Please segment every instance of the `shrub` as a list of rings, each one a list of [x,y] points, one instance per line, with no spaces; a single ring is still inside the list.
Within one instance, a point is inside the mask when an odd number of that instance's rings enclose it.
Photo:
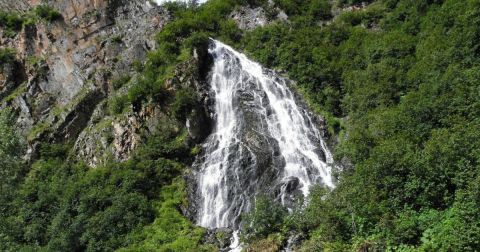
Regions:
[[[126,95],[119,95],[111,98],[108,102],[108,109],[111,115],[117,115],[122,113],[128,105],[129,103],[128,96]]]
[[[285,217],[286,217],[287,213],[286,209],[279,203],[264,195],[261,195],[256,197],[253,207],[250,212],[245,215],[242,221],[243,225],[242,224],[243,230],[242,237],[245,241],[250,242],[264,238],[273,233],[280,232],[283,226]]]
[[[19,30],[21,30],[24,20],[21,16],[14,12],[10,12],[0,11],[0,27],[1,27],[5,30],[5,34],[9,37],[14,37]]]
[[[143,71],[144,70],[144,66],[142,62],[138,60],[134,60],[132,63],[132,67],[134,70],[134,71],[139,73]]]
[[[171,106],[171,109],[172,113],[177,119],[182,120],[186,119],[189,114],[190,114],[197,104],[197,99],[196,94],[193,90],[187,89],[182,89],[178,91],[177,90],[175,97],[175,99]]]
[[[129,82],[131,80],[131,76],[126,74],[117,78],[112,81],[112,87],[114,90],[118,90],[119,89]]]
[[[111,42],[114,43],[121,44],[122,42],[122,36],[115,36],[111,38]]]
[[[12,63],[15,59],[15,50],[10,48],[0,48],[0,67],[6,64]]]
[[[318,19],[323,20],[327,20],[331,18],[332,18],[330,1],[328,0],[312,0],[310,4],[310,6],[308,6],[308,13],[316,20]]]
[[[57,11],[51,7],[46,5],[40,5],[36,7],[35,6],[34,12],[38,17],[50,22],[53,21],[58,20],[62,18],[62,15]]]

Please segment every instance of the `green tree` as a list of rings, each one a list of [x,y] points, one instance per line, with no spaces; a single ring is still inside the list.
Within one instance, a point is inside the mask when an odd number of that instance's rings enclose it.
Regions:
[[[18,234],[16,219],[11,217],[15,210],[13,202],[18,196],[17,193],[17,189],[24,176],[26,164],[22,158],[26,149],[23,140],[14,129],[15,116],[11,109],[4,109],[0,111],[0,249],[5,250],[9,248],[9,246],[15,246],[15,239]]]

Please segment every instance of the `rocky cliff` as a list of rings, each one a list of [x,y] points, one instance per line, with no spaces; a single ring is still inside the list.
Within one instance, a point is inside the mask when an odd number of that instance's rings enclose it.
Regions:
[[[125,88],[116,90],[112,85],[116,80],[128,77],[125,86],[135,79],[134,65],[141,65],[146,57],[147,51],[156,47],[154,36],[168,20],[169,16],[162,8],[142,0],[127,1],[117,0],[94,0],[78,1],[63,0],[46,2],[49,6],[60,12],[62,18],[50,21],[41,21],[26,25],[14,36],[7,36],[6,31],[0,28],[0,44],[2,48],[13,48],[16,59],[3,65],[0,74],[0,108],[11,107],[19,114],[17,124],[19,129],[28,138],[30,155],[35,154],[38,141],[74,144],[79,157],[91,165],[97,165],[105,156],[112,156],[119,160],[124,160],[137,144],[139,131],[143,128],[149,129],[152,119],[162,115],[154,107],[142,108],[135,113],[130,107],[127,112],[116,115],[109,115],[105,108],[109,100],[125,92]],[[26,13],[41,2],[36,0],[21,1],[13,5],[11,0],[3,0],[0,5],[3,9]]]
[[[59,12],[62,17],[52,20],[39,19],[34,22],[24,22],[23,26],[13,35],[0,26],[0,47],[12,49],[14,60],[0,64],[0,108],[12,107],[18,115],[16,126],[27,137],[29,146],[28,159],[37,156],[40,142],[62,143],[72,145],[77,157],[92,166],[96,166],[109,159],[121,161],[129,159],[131,153],[140,143],[141,137],[150,134],[164,113],[157,104],[151,103],[135,109],[130,105],[124,109],[121,101],[126,98],[129,87],[135,84],[138,75],[137,71],[146,60],[147,52],[156,48],[155,36],[171,18],[167,11],[151,1],[139,0],[61,0],[53,1],[25,0],[13,2],[9,0],[0,0],[0,7],[8,12],[28,16],[38,5],[47,6]],[[165,85],[173,89],[180,88],[189,85],[198,91],[201,99],[208,103],[207,91],[201,79],[208,70],[202,69],[205,57],[200,50],[193,61],[179,66],[171,80]],[[231,16],[242,29],[250,29],[267,23],[265,12],[260,8],[255,9],[241,8],[233,12]],[[193,141],[198,142],[206,137],[203,126],[208,124],[207,113],[196,113],[196,117],[187,118],[186,126]]]

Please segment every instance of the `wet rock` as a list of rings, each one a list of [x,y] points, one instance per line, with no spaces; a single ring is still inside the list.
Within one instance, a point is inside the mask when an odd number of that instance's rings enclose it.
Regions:
[[[220,228],[222,229],[207,230],[207,232],[204,238],[204,243],[207,244],[211,244],[220,249],[220,251],[228,251],[231,243],[231,239],[233,232],[234,231],[228,228]]]
[[[324,162],[326,162],[326,160],[327,162],[325,153],[322,148],[318,147],[314,149],[314,151],[320,159]]]
[[[175,70],[175,77],[167,81],[166,87],[174,91],[182,89],[191,89],[195,90],[197,101],[196,105],[186,119],[185,124],[190,137],[194,143],[202,143],[210,133],[212,129],[213,119],[211,115],[213,115],[213,108],[211,102],[211,97],[210,88],[208,84],[207,75],[211,66],[211,56],[208,55],[208,44],[194,48],[194,57],[188,61],[178,66]]]
[[[210,120],[204,111],[206,111],[202,108],[200,107],[198,108],[193,110],[189,117],[187,118],[186,123],[186,127],[188,131],[189,135],[196,144],[200,143],[207,138],[211,131],[211,122]]]
[[[288,177],[286,180],[288,181],[285,184],[286,188],[285,189],[287,193],[291,193],[295,191],[299,185],[299,179],[296,177]]]
[[[304,234],[300,233],[290,233],[289,235],[288,233],[288,238],[285,245],[284,246],[280,251],[282,252],[297,251],[299,247],[300,249],[301,244],[306,238]]]

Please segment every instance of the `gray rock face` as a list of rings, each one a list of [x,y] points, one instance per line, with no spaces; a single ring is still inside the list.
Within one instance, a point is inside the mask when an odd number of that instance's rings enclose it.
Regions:
[[[75,144],[74,149],[79,159],[84,160],[90,166],[95,167],[102,164],[107,160],[112,158],[119,161],[125,161],[129,158],[131,153],[141,144],[141,135],[147,135],[154,131],[159,120],[164,116],[159,107],[151,105],[143,108],[138,112],[131,111],[117,116],[112,116],[104,114],[103,102],[94,112],[88,125],[84,131],[79,136]]]
[[[125,160],[138,143],[137,130],[146,126],[157,114],[131,114],[114,117],[104,117],[91,120],[94,111],[106,110],[104,99],[117,95],[111,88],[111,80],[124,75],[135,75],[132,68],[134,61],[143,61],[148,50],[156,48],[154,37],[170,17],[162,8],[150,5],[145,0],[82,0],[50,0],[46,3],[62,13],[63,20],[51,22],[40,22],[35,25],[27,26],[13,38],[5,37],[0,27],[0,46],[14,48],[17,53],[18,66],[6,65],[0,72],[0,107],[12,107],[19,115],[17,123],[19,130],[28,137],[31,155],[35,154],[38,141],[63,142],[75,143],[78,156],[91,164],[101,163],[100,159],[110,155],[119,160]],[[0,7],[8,10],[25,12],[41,1],[21,1],[0,0]],[[95,138],[114,126],[113,135],[105,138]],[[110,147],[112,151],[102,152]]]
[[[233,232],[234,231],[228,228],[219,228],[221,229],[211,230],[207,230],[207,232],[205,238],[203,239],[203,243],[207,244],[211,244],[220,249],[220,251],[230,251],[229,247],[231,243],[231,237]]]
[[[207,51],[207,45],[196,48],[194,52],[194,57],[189,61],[179,65],[175,71],[174,77],[167,82],[167,87],[174,90],[189,88],[193,88],[195,90],[197,97],[197,106],[192,110],[185,123],[190,137],[195,143],[201,143],[210,134],[212,125],[213,107],[212,107],[210,87],[209,87],[206,74],[208,73],[212,63],[211,58]]]
[[[237,24],[240,29],[247,30],[252,30],[259,26],[263,26],[268,24],[268,19],[266,14],[263,8],[259,7],[255,8],[244,7],[239,7],[229,15]]]
[[[17,88],[21,84],[26,80],[25,71],[22,66],[19,62],[13,61],[15,62],[0,65],[0,100],[1,100]]]
[[[105,111],[106,100],[100,104],[95,110],[86,129],[80,135],[75,143],[74,149],[77,154],[79,159],[84,160],[90,165],[94,167],[102,164],[105,160],[113,158],[114,160],[123,161],[127,160],[131,154],[140,144],[142,140],[140,136],[147,136],[153,133],[158,123],[166,117],[159,106],[152,104],[141,107],[138,111],[131,108],[127,112],[120,115],[108,115]],[[205,48],[199,47],[195,53],[196,57],[185,63],[178,66],[175,70],[174,76],[166,82],[166,86],[173,91],[185,88],[193,88],[197,93],[197,105],[186,120],[186,126],[190,136],[189,140],[194,144],[202,142],[211,132],[211,125],[209,97],[209,88],[203,75],[204,69],[209,68],[210,61]],[[113,95],[124,95],[128,87],[124,87]]]
[[[0,0],[0,9],[5,10],[7,10],[11,11],[11,10],[20,12],[22,13],[28,11],[29,7],[30,9],[30,4],[28,0],[14,0],[16,1],[8,0]]]

